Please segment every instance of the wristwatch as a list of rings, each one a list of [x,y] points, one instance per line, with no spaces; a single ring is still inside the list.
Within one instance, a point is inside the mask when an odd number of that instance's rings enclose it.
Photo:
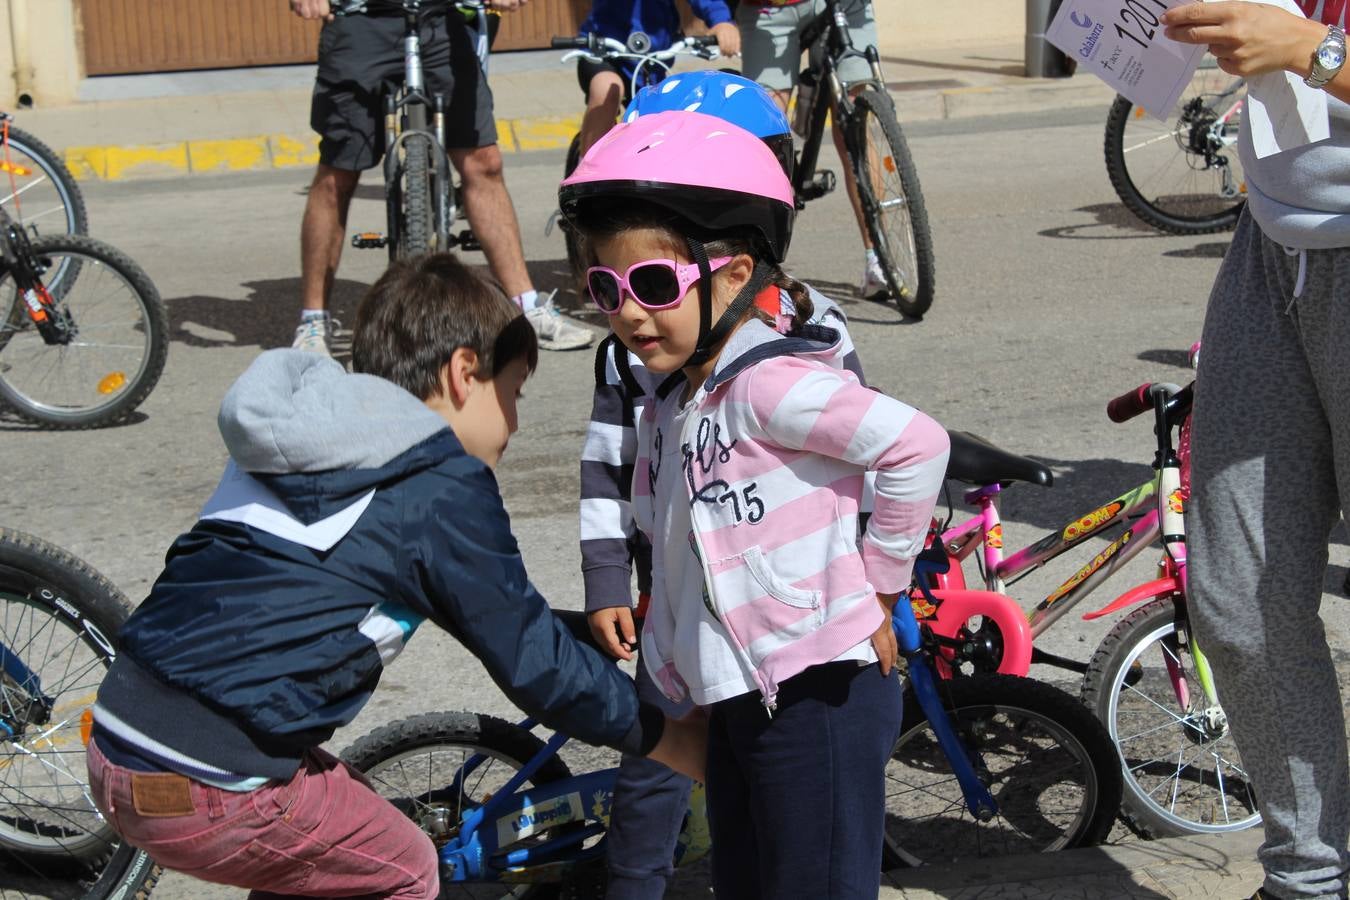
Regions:
[[[1345,31],[1338,25],[1330,25],[1326,36],[1311,55],[1311,72],[1304,80],[1307,85],[1314,88],[1321,89],[1334,78],[1345,64],[1347,53],[1347,44]]]

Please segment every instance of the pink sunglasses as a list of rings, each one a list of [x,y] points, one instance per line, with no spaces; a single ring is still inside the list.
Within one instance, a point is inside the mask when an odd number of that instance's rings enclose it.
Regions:
[[[643,308],[654,311],[671,308],[679,304],[690,285],[700,278],[697,264],[681,264],[669,259],[652,259],[635,263],[622,275],[605,266],[591,266],[586,273],[588,291],[595,305],[610,316],[617,315],[622,306],[625,291]],[[716,271],[734,258],[730,256],[708,260],[710,271]]]

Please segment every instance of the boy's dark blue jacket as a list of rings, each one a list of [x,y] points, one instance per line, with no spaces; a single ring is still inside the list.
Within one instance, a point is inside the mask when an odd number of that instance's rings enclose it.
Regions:
[[[666,49],[681,32],[679,11],[674,0],[594,0],[589,14],[580,27],[579,34],[595,33],[624,42],[633,31],[644,31],[652,40],[654,49]],[[730,9],[724,0],[689,0],[689,4],[695,15],[709,27],[731,21]]]
[[[529,583],[492,471],[466,452],[442,419],[406,391],[381,378],[350,374],[330,359],[289,349],[263,353],[225,396],[219,423],[233,462],[198,522],[172,544],[161,577],[122,630],[119,653],[100,690],[94,716],[100,730],[172,769],[289,779],[303,754],[354,718],[419,621],[430,618],[469,648],[512,701],[547,724],[591,743],[645,753],[661,734],[659,712],[638,703],[631,679],[592,649],[576,642]]]

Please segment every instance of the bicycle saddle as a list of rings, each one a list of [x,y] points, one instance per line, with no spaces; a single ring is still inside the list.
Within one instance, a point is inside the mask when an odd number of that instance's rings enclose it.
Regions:
[[[951,448],[946,477],[978,485],[1021,481],[1048,487],[1054,483],[1052,470],[1035,460],[1015,455],[996,446],[983,437],[968,432],[948,430]]]

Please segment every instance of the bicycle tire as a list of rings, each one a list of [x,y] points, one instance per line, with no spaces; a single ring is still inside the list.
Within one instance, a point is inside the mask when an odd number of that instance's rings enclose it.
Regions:
[[[430,145],[432,141],[419,133],[426,128],[425,111],[421,106],[415,105],[409,110],[410,133],[402,141],[403,155],[402,223],[398,231],[398,255],[402,258],[409,258],[429,253],[435,247],[430,166]]]
[[[580,239],[567,219],[563,216],[558,222],[564,238],[568,267],[579,294],[584,288],[584,280],[586,265],[582,257]],[[580,147],[581,134],[577,132],[569,145],[565,161],[564,178],[568,177],[573,173],[580,161],[581,156]]]
[[[121,842],[89,799],[81,729],[98,683],[86,681],[112,663],[118,631],[132,610],[125,597],[102,575],[74,555],[28,534],[0,527],[0,638],[41,681],[40,694],[50,693],[46,721],[36,721],[33,707],[20,698],[33,692],[8,675],[0,683],[0,717],[16,734],[0,745],[0,899],[15,891],[20,896],[79,896],[87,900],[147,897],[162,872],[145,853]],[[53,651],[45,660],[37,658],[40,650]],[[64,716],[54,728],[51,719]]]
[[[885,838],[882,857],[886,868],[955,862],[962,859],[1051,851],[1098,844],[1109,834],[1120,800],[1121,778],[1113,747],[1102,725],[1074,697],[1051,685],[1025,678],[1002,675],[980,675],[943,681],[938,688],[961,741],[974,756],[976,769],[999,805],[999,813],[990,823],[977,822],[967,807],[950,765],[911,690],[906,693],[905,725],[887,768]],[[1041,806],[1045,803],[1062,805],[1062,815]],[[1055,744],[1042,746],[1048,737]]]
[[[54,217],[59,209],[62,227],[44,233],[49,234],[86,234],[88,229],[87,211],[83,196],[71,172],[58,155],[45,143],[30,133],[11,125],[7,131],[11,154],[8,160],[0,152],[0,165],[8,161],[22,168],[22,161],[13,159],[13,151],[28,157],[49,181],[60,207],[52,207],[50,202],[41,202],[40,182],[30,182],[10,188],[7,174],[0,174],[0,205],[35,236],[43,234],[41,220]],[[37,211],[24,212],[24,203],[31,204],[34,199],[39,199]],[[18,203],[14,203],[16,191]]]
[[[57,429],[75,429],[105,426],[126,420],[152,391],[162,373],[168,350],[168,320],[165,306],[149,276],[131,258],[107,244],[82,235],[54,235],[32,241],[33,256],[42,261],[45,273],[58,272],[47,284],[60,312],[70,316],[85,339],[68,345],[47,345],[32,325],[9,270],[0,273],[0,404],[25,421]],[[120,309],[110,309],[113,288],[126,295]],[[103,344],[88,339],[91,334]]]
[[[854,100],[854,114],[848,146],[866,226],[892,295],[900,312],[912,318],[921,318],[932,306],[935,288],[935,270],[932,235],[915,166],[889,96],[871,87],[863,89]],[[875,157],[870,151],[884,141],[885,145]]]
[[[1131,122],[1143,120],[1144,112],[1123,96],[1116,97],[1108,114],[1104,136],[1105,163],[1110,182],[1120,200],[1138,219],[1163,232],[1184,236],[1219,232],[1234,229],[1245,203],[1245,196],[1235,202],[1222,196],[1213,182],[1216,174],[1221,185],[1222,173],[1205,164],[1204,154],[1193,147],[1204,135],[1206,116],[1217,122],[1217,112],[1206,98],[1226,97],[1224,90],[1205,91],[1210,84],[1223,84],[1223,76],[1214,65],[1198,70],[1192,85],[1183,94],[1168,126],[1158,125],[1172,130],[1131,143],[1126,134]],[[1234,144],[1232,151],[1222,154],[1230,167],[1240,166]],[[1235,140],[1238,124],[1223,130]]]
[[[448,801],[440,797],[465,761],[476,753],[505,764],[499,779],[492,779],[490,788],[484,783],[497,768],[490,761],[475,771],[472,792],[490,795],[545,746],[542,741],[522,727],[488,715],[465,712],[437,712],[413,716],[384,726],[358,739],[342,753],[342,759],[364,774],[386,799],[425,828],[428,822],[444,820],[456,826],[467,804],[462,790]],[[558,883],[485,883],[443,882],[441,897],[448,900],[459,897],[546,900],[603,896],[603,884],[593,887],[597,874],[589,867]],[[538,785],[568,778],[571,773],[561,759],[556,756],[546,761],[528,783]],[[404,760],[425,754],[426,760],[405,768]],[[444,766],[436,767],[437,752],[449,755]],[[418,772],[418,783],[412,783],[409,771]]]
[[[1143,837],[1162,837],[1240,831],[1261,823],[1254,792],[1241,767],[1241,758],[1223,719],[1205,716],[1209,709],[1183,716],[1179,711],[1164,657],[1168,653],[1187,678],[1191,698],[1204,698],[1204,692],[1192,673],[1187,646],[1175,639],[1175,606],[1171,598],[1160,598],[1137,608],[1113,627],[1094,654],[1083,682],[1083,701],[1104,723],[1121,757],[1124,780],[1121,819]],[[1182,766],[1189,752],[1194,758]]]

